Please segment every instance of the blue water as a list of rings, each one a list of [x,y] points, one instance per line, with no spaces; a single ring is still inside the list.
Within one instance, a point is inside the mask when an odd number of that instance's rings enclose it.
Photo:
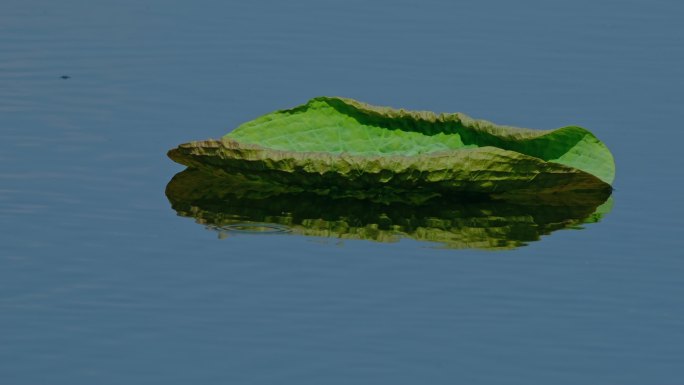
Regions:
[[[0,11],[0,384],[70,384],[678,384],[684,376],[684,206],[681,201],[684,81],[684,7],[678,1],[488,1],[461,3],[444,1],[246,2],[194,1],[2,1]],[[513,251],[448,250],[410,239],[389,243],[298,236],[238,234],[218,240],[217,233],[175,213],[164,194],[166,183],[183,168],[166,158],[165,151],[183,142],[220,136],[241,123],[275,109],[291,107],[319,95],[341,95],[380,105],[447,112],[458,111],[506,125],[548,129],[574,123],[589,128],[612,149],[617,165],[613,212],[582,230],[561,230]]]

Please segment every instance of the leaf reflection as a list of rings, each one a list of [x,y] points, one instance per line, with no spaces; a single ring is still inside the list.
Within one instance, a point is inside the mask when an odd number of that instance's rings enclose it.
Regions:
[[[358,191],[351,195],[338,191],[329,191],[325,194],[300,191],[293,188],[249,180],[239,175],[217,177],[194,169],[188,169],[175,175],[167,185],[166,194],[173,208],[180,216],[193,217],[199,223],[218,231],[221,239],[233,233],[290,233],[311,236],[393,242],[406,238],[438,243],[448,248],[507,249],[522,246],[554,231],[567,228],[580,228],[580,224],[595,222],[610,211],[612,204],[609,191],[585,192],[533,199],[509,201],[488,198],[429,196],[423,199],[412,196],[404,198],[390,194],[359,198]]]

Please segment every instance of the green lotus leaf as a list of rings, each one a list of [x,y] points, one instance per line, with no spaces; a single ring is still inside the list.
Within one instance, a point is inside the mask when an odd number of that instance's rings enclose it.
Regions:
[[[480,197],[466,198],[462,196],[433,196],[420,201],[398,196],[393,199],[386,197],[383,202],[354,198],[340,191],[327,195],[297,190],[288,185],[278,185],[263,181],[250,180],[237,174],[219,176],[196,169],[188,169],[172,177],[165,191],[173,209],[180,215],[193,218],[199,223],[219,232],[221,238],[247,229],[285,231],[301,235],[341,239],[358,239],[382,242],[395,242],[403,238],[438,243],[448,248],[509,249],[522,246],[556,230],[567,228],[576,228],[585,223],[597,222],[610,210],[612,200],[607,190],[596,190],[550,195],[542,199],[512,202]]]
[[[170,158],[184,165],[223,175],[240,174],[249,179],[262,179],[278,184],[296,186],[306,191],[323,192],[342,188],[346,191],[362,191],[367,195],[383,195],[409,191],[419,194],[451,194],[455,192],[493,195],[501,197],[514,197],[586,190],[609,190],[615,174],[614,160],[608,148],[586,129],[574,126],[542,131],[496,125],[486,121],[472,119],[461,113],[441,114],[421,111],[415,112],[368,105],[351,99],[332,97],[319,97],[295,108],[272,112],[242,125],[220,139],[186,143],[168,152]]]

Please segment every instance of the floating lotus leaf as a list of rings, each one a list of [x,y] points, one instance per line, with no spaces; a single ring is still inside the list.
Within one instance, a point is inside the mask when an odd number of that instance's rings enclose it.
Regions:
[[[240,126],[219,140],[191,142],[169,151],[169,157],[182,164],[219,175],[240,175],[249,180],[261,180],[323,195],[341,188],[352,195],[377,196],[411,193],[415,196],[449,195],[454,193],[483,194],[501,197],[535,196],[572,191],[597,190],[610,191],[615,172],[613,157],[605,145],[584,128],[573,126],[544,131],[501,126],[482,120],[474,120],[460,113],[440,114],[429,112],[415,112],[372,106],[349,99],[330,97],[318,97],[301,106],[264,115]]]
[[[194,218],[197,222],[217,231],[223,236],[245,228],[286,230],[294,234],[343,239],[360,239],[384,242],[393,242],[406,238],[439,243],[449,248],[508,249],[524,245],[556,230],[567,228],[576,228],[583,223],[598,221],[610,208],[609,192],[595,190],[554,195],[534,201],[519,201],[511,202],[480,197],[476,201],[459,195],[447,197],[434,196],[414,204],[412,200],[396,196],[392,199],[386,197],[384,202],[352,198],[338,191],[336,195],[322,195],[258,181],[251,181],[238,174],[217,176],[195,169],[188,169],[176,175],[167,185],[166,194],[173,208],[179,215]]]

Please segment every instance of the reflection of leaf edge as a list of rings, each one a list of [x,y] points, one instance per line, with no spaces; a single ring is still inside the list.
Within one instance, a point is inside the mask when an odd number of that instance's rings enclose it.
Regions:
[[[234,185],[230,178],[218,177],[197,170],[189,169],[174,176],[167,186],[166,193],[173,207],[179,215],[194,217],[198,223],[218,228],[226,224],[249,221],[274,223],[287,226],[296,234],[311,236],[346,239],[364,239],[382,242],[395,242],[404,238],[440,244],[448,248],[508,249],[522,246],[554,231],[579,225],[595,215],[597,220],[607,212],[598,212],[597,207],[610,210],[611,202],[606,201],[606,195],[587,194],[583,203],[576,197],[568,200],[573,206],[567,206],[561,196],[559,201],[537,205],[488,200],[471,202],[456,202],[439,198],[416,205],[395,202],[391,203],[380,203],[347,198],[333,198],[307,193],[279,192],[277,187],[270,186],[271,191],[255,198],[250,197],[250,190],[263,185],[255,184],[246,189],[242,184]],[[378,223],[380,218],[385,218],[385,226]],[[453,217],[460,214],[464,217]]]

